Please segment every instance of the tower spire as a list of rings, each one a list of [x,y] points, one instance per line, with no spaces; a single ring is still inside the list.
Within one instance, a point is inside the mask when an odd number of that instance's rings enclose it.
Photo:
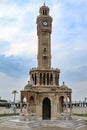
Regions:
[[[44,1],[44,7],[45,5],[45,0]]]

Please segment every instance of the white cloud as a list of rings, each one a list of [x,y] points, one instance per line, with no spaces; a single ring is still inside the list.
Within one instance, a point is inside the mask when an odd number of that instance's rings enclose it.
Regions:
[[[65,2],[68,2],[72,4],[82,4],[83,3],[87,4],[87,0],[78,0],[80,1],[76,0],[78,1],[74,0],[73,1],[71,0],[65,0]]]
[[[53,66],[56,67],[58,66],[64,73],[67,69],[67,72],[69,72],[71,68],[71,70],[75,71],[75,69],[78,69],[79,65],[84,66],[82,65],[87,64],[85,59],[83,62],[82,58],[87,59],[83,57],[87,57],[87,40],[86,36],[87,32],[87,0],[70,0],[60,1],[54,0],[56,1],[51,1],[50,15],[53,17],[52,39],[52,56]],[[38,0],[36,4],[34,0],[31,5],[30,0],[29,2],[20,6],[18,4],[14,3],[15,4],[8,2],[1,2],[0,0],[0,19],[4,19],[4,23],[0,21],[0,41],[8,41],[8,50],[6,46],[6,50],[2,51],[5,56],[9,56],[11,55],[18,56],[22,55],[31,57],[36,58],[37,54],[37,46],[38,48],[37,38],[36,33],[37,35],[36,28],[36,19],[37,15],[39,15],[39,5]],[[8,92],[9,94],[10,87],[13,86],[12,89],[14,89],[16,85],[17,81],[18,83],[17,89],[18,88],[19,90],[19,86],[23,86],[20,84],[23,83],[21,80],[19,81],[16,79],[11,78],[4,74],[0,74],[1,84],[2,84],[2,88],[6,86],[5,82],[9,87]],[[86,86],[86,82],[80,82],[77,84],[75,80],[72,86],[73,87],[75,95],[78,90],[76,86],[77,86],[81,85]],[[3,89],[0,89],[0,92],[5,96],[7,91],[3,91]],[[81,56],[81,61],[77,64],[78,60]],[[69,76],[65,78],[68,80]],[[85,91],[85,87],[83,87],[84,89],[84,93]],[[73,81],[71,81],[71,85],[72,83]],[[81,95],[84,96],[84,95],[85,94]],[[79,97],[80,96],[76,97],[79,98]],[[76,91],[74,90],[77,89]]]
[[[53,56],[52,61],[53,59],[53,63],[56,67],[56,65],[60,64],[60,67],[63,67],[63,69],[69,68],[73,65],[71,61],[71,59],[74,60],[74,58],[77,58],[77,60],[83,57],[83,58],[87,56],[87,43],[86,45],[87,39],[86,35],[87,33],[87,24],[86,20],[87,14],[86,15],[87,9],[87,4],[86,6],[87,1],[83,0],[78,1],[74,0],[74,1],[68,0],[61,2],[60,7],[61,7],[59,11],[55,12],[55,15],[53,16],[54,20],[58,12],[60,15],[59,19],[57,19],[58,23],[55,27],[55,30],[53,31],[52,46]],[[86,64],[86,60],[85,59],[84,63],[80,61],[82,65],[83,64]],[[75,59],[75,61],[73,61],[74,65],[77,64]]]
[[[61,13],[62,9],[61,11],[62,4],[57,2],[57,3],[52,6],[50,12],[50,14],[53,18],[53,28],[54,28],[59,24],[61,16],[62,16],[62,11]]]
[[[17,33],[18,29],[14,27],[0,27],[0,31],[1,29],[0,34],[0,38],[1,40],[5,40],[9,42],[11,42],[11,41],[13,37],[13,35]]]
[[[28,5],[20,7],[15,4],[14,5],[8,4],[5,5],[0,5],[1,6],[0,11],[1,12],[0,15],[1,19],[3,17],[4,19],[8,17],[9,18],[14,19],[14,21],[8,22],[8,24],[0,26],[0,39],[6,41],[7,41],[12,44],[9,44],[9,47],[9,48],[11,48],[4,53],[6,56],[15,55],[23,55],[21,54],[32,55],[34,53],[36,53],[36,43],[34,42],[37,42],[36,37],[35,38],[36,33],[35,28],[32,26],[35,24],[34,21],[34,15],[30,16],[32,15],[29,15],[36,10],[34,9],[37,8],[34,4],[34,6],[32,5]],[[28,21],[24,21],[26,20],[26,17],[28,17]],[[29,28],[25,30],[25,27],[26,29],[28,25]],[[29,17],[31,16],[31,18]]]
[[[87,81],[84,82],[85,81],[73,83],[72,84],[70,87],[72,87],[72,97],[73,101],[77,100],[78,101],[83,101],[86,96],[87,98]]]
[[[35,35],[33,35],[37,32],[29,32],[31,33],[24,34],[21,33],[21,37],[22,35],[24,36],[21,38],[20,39],[20,35],[18,40],[14,40],[12,44],[10,46],[9,51],[8,49],[5,53],[6,56],[14,55],[18,56],[16,55],[22,55],[29,56],[27,55],[31,56],[31,57],[36,55],[37,51],[37,43],[35,43],[36,39]]]
[[[1,83],[0,90],[0,97],[3,99],[5,99],[13,101],[13,97],[12,92],[13,90],[17,90],[19,93],[17,95],[16,99],[19,100],[20,100],[20,89],[21,91],[24,87],[26,83],[27,84],[28,79],[24,78],[26,79],[17,79],[10,77],[4,73],[1,73],[0,71],[0,85]]]

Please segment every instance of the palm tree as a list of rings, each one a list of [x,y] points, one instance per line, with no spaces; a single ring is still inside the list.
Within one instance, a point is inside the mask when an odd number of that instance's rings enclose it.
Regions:
[[[16,94],[19,92],[17,90],[13,90],[12,93],[13,95],[14,93],[14,104],[15,102]]]

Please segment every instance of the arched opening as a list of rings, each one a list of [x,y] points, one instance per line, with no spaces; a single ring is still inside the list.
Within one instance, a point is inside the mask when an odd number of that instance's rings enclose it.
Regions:
[[[47,15],[47,10],[43,10],[43,15]]]
[[[30,98],[30,105],[33,105],[34,103],[34,97],[32,95]]]
[[[44,72],[43,79],[43,85],[45,85],[45,74]]]
[[[31,113],[35,112],[35,107],[34,98],[35,97],[31,96],[29,102],[30,112],[33,112]]]
[[[23,99],[22,110],[23,113],[26,113],[27,103],[27,99],[24,95]]]
[[[23,97],[23,106],[25,109],[27,105],[27,101],[26,97]]]
[[[53,76],[51,72],[50,81],[50,85],[53,85]]]
[[[35,73],[35,86],[37,83],[37,77]]]
[[[45,47],[43,50],[44,54],[46,54],[46,50],[47,51]]]
[[[34,84],[34,77],[32,73],[32,81]]]
[[[49,74],[47,72],[47,85],[49,85]]]
[[[50,120],[51,118],[51,101],[47,98],[46,97],[43,101],[42,106],[42,119],[45,120]]]
[[[42,85],[42,74],[40,72],[40,85]]]
[[[64,97],[62,95],[59,99],[59,112],[61,113],[65,110],[63,109],[64,107]]]

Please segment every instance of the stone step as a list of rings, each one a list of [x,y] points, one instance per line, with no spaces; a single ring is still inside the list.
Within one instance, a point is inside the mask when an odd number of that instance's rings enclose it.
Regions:
[[[29,128],[30,128],[28,125],[19,123],[11,122],[2,122],[4,123],[0,123],[0,126],[2,126],[14,128],[21,128],[19,129],[28,128],[30,130]]]
[[[36,127],[40,127],[43,126],[41,127],[46,126],[55,126],[60,127],[58,126],[68,128],[73,128],[78,129],[76,128],[83,127],[85,125],[84,122],[84,120],[79,120],[81,119],[77,120],[68,120],[70,121],[66,120],[44,120],[30,121],[26,121],[12,120],[5,121],[0,123],[0,126],[3,126],[17,128],[24,129],[24,128],[29,130]]]

